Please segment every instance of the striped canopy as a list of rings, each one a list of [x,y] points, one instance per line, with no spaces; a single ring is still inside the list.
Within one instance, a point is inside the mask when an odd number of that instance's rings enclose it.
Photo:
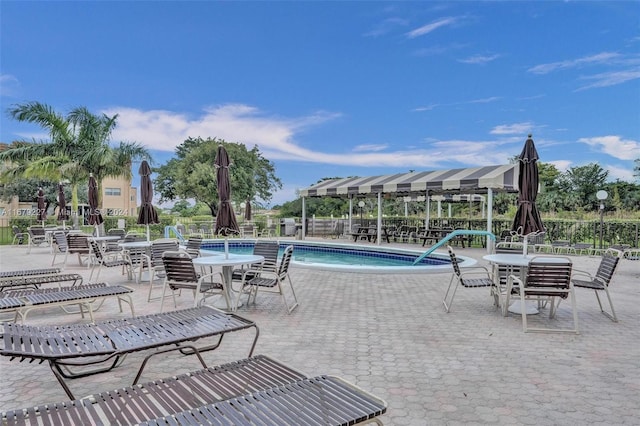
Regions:
[[[428,189],[430,194],[437,193],[463,192],[468,193],[486,193],[489,188],[496,192],[516,192],[518,183],[518,164],[509,164],[472,168],[417,172],[367,177],[360,177],[326,180],[305,189],[300,190],[300,197],[321,197],[325,196],[334,197],[373,196],[379,193],[397,194],[399,196],[425,195]]]

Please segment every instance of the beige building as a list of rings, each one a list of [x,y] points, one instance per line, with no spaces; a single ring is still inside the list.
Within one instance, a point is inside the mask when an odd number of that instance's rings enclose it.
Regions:
[[[136,216],[138,207],[137,200],[137,187],[131,187],[131,180],[120,178],[105,178],[102,183],[102,192],[103,216]],[[19,202],[15,196],[9,204],[0,199],[0,226],[9,226],[9,219],[18,216],[35,216],[37,212],[37,205],[35,201],[27,201]],[[53,210],[55,206],[53,203],[49,208],[48,214],[50,219],[58,212]],[[71,201],[67,199],[67,206],[70,207]]]

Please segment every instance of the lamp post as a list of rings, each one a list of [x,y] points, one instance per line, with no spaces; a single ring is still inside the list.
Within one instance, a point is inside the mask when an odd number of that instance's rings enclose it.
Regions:
[[[362,222],[363,218],[363,209],[365,205],[364,201],[360,201],[359,200],[358,205],[360,212],[361,227],[362,226],[363,226]]]
[[[599,211],[600,209],[600,241],[599,248],[602,249],[603,247],[603,221],[604,211],[605,207],[604,202],[608,197],[608,193],[607,192],[603,190],[599,190],[596,194],[596,198],[600,201]]]

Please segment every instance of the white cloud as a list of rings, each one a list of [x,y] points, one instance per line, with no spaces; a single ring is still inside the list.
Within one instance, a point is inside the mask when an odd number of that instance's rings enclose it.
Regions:
[[[640,142],[638,141],[623,139],[620,136],[612,135],[587,138],[580,138],[578,142],[584,143],[608,155],[621,160],[634,160],[640,157]]]
[[[501,97],[494,96],[492,97],[484,98],[467,101],[466,103],[472,104],[481,103],[489,103],[497,101],[501,99]]]
[[[353,151],[356,152],[374,151],[374,152],[386,150],[385,149],[389,146],[385,144],[367,144],[365,145],[359,145],[354,148]]]
[[[508,163],[510,157],[516,154],[517,149],[511,152],[502,146],[514,140],[485,141],[443,140],[426,142],[417,148],[410,147],[406,142],[404,150],[381,152],[389,147],[381,144],[363,144],[352,147],[347,140],[338,145],[344,147],[342,152],[324,152],[304,147],[299,140],[308,128],[340,117],[338,113],[320,112],[297,118],[271,117],[248,105],[230,104],[206,109],[200,116],[191,117],[185,114],[159,110],[145,111],[121,107],[108,109],[103,112],[109,115],[119,113],[118,126],[114,131],[112,139],[140,143],[150,149],[171,152],[188,137],[218,137],[228,141],[244,143],[248,146],[258,145],[264,156],[272,161],[289,161],[303,163],[340,165],[354,167],[393,167],[438,168],[451,163],[460,163],[471,166]]]
[[[452,17],[446,17],[432,22],[415,29],[405,34],[409,38],[415,38],[429,33],[441,27],[451,25],[457,22],[458,18]]]
[[[405,19],[399,18],[389,18],[384,20],[372,30],[364,34],[365,37],[378,37],[386,34],[390,32],[398,26],[405,26],[409,23]]]
[[[633,69],[635,70],[615,71],[603,73],[590,76],[584,76],[580,78],[582,79],[594,80],[594,82],[585,86],[580,87],[575,91],[579,91],[593,88],[606,87],[621,84],[636,79],[640,78],[640,69]]]
[[[0,96],[14,97],[17,96],[20,86],[19,80],[15,76],[8,74],[0,74]]]
[[[553,165],[561,172],[565,172],[573,165],[572,161],[568,160],[556,160],[552,161],[547,161],[544,163],[548,163]]]
[[[463,59],[458,60],[459,62],[469,64],[485,64],[494,60],[500,57],[499,53],[493,55],[486,56],[484,55],[476,55]]]
[[[561,69],[573,68],[586,65],[601,64],[606,64],[616,59],[620,58],[620,54],[612,52],[603,52],[597,54],[580,58],[544,64],[537,65],[528,69],[529,72],[536,74],[546,74]]]
[[[627,168],[610,165],[603,166],[603,168],[609,171],[608,175],[608,179],[611,181],[615,181],[617,179],[627,182],[634,182],[635,180],[634,172],[632,168]]]
[[[522,134],[531,132],[532,128],[533,128],[533,124],[529,122],[522,122],[524,123],[505,124],[494,127],[490,132],[490,134],[502,135],[517,134]]]

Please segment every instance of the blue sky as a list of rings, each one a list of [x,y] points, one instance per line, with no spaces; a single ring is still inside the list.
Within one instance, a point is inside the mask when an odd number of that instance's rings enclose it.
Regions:
[[[506,163],[521,150],[528,133],[532,133],[542,161],[555,164],[560,170],[596,162],[609,171],[610,178],[633,182],[633,160],[640,157],[640,1],[516,2],[269,2],[28,2],[0,1],[0,91],[1,97],[0,142],[26,138],[46,139],[38,127],[10,120],[5,110],[13,103],[43,101],[63,113],[78,105],[119,117],[113,139],[141,143],[153,151],[155,165],[164,164],[187,137],[216,137],[257,147],[273,163],[285,187],[273,197],[272,205],[294,199],[296,189],[307,187],[325,177],[368,176],[414,170],[432,170]]]

